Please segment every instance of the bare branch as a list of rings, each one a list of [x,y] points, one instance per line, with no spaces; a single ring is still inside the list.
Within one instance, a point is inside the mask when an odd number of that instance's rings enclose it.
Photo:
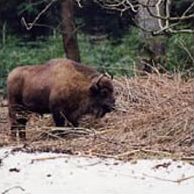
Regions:
[[[108,9],[116,10],[121,12],[121,14],[126,11],[129,10],[130,10],[135,13],[138,11],[138,7],[137,5],[132,2],[134,1],[126,0],[94,0],[94,2],[99,4],[102,7]]]
[[[19,186],[14,186],[12,187],[7,189],[0,194],[5,194],[12,190],[16,189],[20,189],[21,191],[25,191],[25,189],[23,187]]]
[[[37,22],[42,15],[51,7],[54,2],[59,1],[57,0],[51,0],[45,7],[40,13],[39,11],[39,13],[31,23],[27,23],[24,17],[21,18],[21,22],[23,23],[27,30],[31,30],[33,27]]]
[[[81,3],[81,0],[75,0],[80,8],[82,8],[83,7]]]
[[[150,8],[153,7],[158,7],[159,4],[163,1],[165,0],[158,0],[158,1],[155,5],[151,5],[149,4],[150,0],[148,0],[146,4],[143,4],[139,2],[140,5],[146,8],[150,15],[155,18],[159,19],[172,21],[183,20],[187,20],[193,18],[194,18],[194,13],[189,15],[185,15],[194,7],[194,1],[181,16],[174,17],[170,16],[170,9],[169,9],[171,2],[171,0],[167,0],[164,5],[167,12],[166,11],[166,16],[163,16],[159,14],[160,15],[157,15],[153,13],[152,12]]]
[[[146,9],[150,16],[158,20],[158,24],[160,29],[155,31],[156,30],[150,29],[152,30],[145,29],[141,26],[134,20],[136,26],[141,29],[148,32],[152,33],[153,35],[157,35],[169,33],[169,34],[178,33],[193,33],[194,31],[193,29],[180,29],[178,28],[182,22],[183,21],[194,18],[194,13],[190,13],[191,11],[194,7],[194,1],[190,4],[182,14],[181,16],[172,16],[170,12],[171,12],[170,8],[172,3],[172,0],[156,0],[158,1],[145,0],[142,4],[142,1],[126,0],[95,0],[93,1],[97,3],[102,7],[108,9],[120,11],[122,13],[121,14],[127,10],[130,10],[136,13],[142,9],[138,9],[142,7]]]
[[[170,0],[166,0],[166,4],[165,8],[166,16],[168,18],[170,18],[170,9],[171,1]],[[165,23],[165,27],[168,27],[169,25],[169,20],[170,19],[166,19]]]
[[[142,30],[146,31],[154,35],[159,35],[169,33],[167,34],[182,33],[194,33],[194,30],[189,28],[184,29],[180,29],[179,25],[181,25],[183,21],[194,18],[194,13],[191,13],[191,11],[194,7],[194,1],[190,4],[182,14],[181,16],[171,16],[171,12],[170,8],[172,3],[172,0],[158,0],[156,1],[146,0],[142,3],[141,1],[133,0],[93,0],[94,2],[98,4],[102,7],[106,9],[116,10],[117,11],[121,12],[121,15],[125,12],[129,10],[133,12],[134,13],[138,13],[136,12],[141,11],[141,7],[145,8],[150,15],[152,17],[156,19],[158,23],[159,27],[160,28],[156,30],[150,29],[151,30],[146,29],[138,24],[135,20],[133,20],[136,26]],[[57,0],[51,0],[45,7],[43,10],[39,12],[39,13],[32,22],[26,22],[25,18],[23,16],[21,20],[27,30],[31,30],[33,26],[35,26],[40,17],[51,7],[54,2],[59,1]],[[82,7],[82,0],[75,0],[75,1],[81,9]]]
[[[180,41],[180,44],[185,52],[187,53],[193,64],[194,64],[194,58],[189,50],[186,46],[183,41]]]

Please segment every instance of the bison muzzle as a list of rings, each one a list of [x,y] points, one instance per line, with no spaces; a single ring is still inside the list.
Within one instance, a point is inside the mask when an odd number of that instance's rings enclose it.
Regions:
[[[18,136],[22,139],[26,139],[25,127],[31,113],[35,112],[40,114],[51,113],[56,126],[60,127],[65,125],[65,121],[69,121],[74,127],[78,126],[79,119],[86,114],[92,114],[98,117],[103,117],[108,112],[112,111],[114,107],[115,101],[112,81],[110,78],[98,72],[92,68],[70,60],[60,59],[53,59],[42,65],[24,66],[15,68],[9,75],[7,81],[7,85],[9,116],[11,127],[11,133],[14,138]]]

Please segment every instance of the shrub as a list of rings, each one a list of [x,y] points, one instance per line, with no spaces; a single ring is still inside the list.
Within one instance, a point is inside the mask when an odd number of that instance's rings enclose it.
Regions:
[[[193,69],[194,63],[194,35],[190,34],[178,34],[172,36],[168,39],[167,48],[167,66],[168,70],[173,70],[184,71],[189,69],[189,70]]]

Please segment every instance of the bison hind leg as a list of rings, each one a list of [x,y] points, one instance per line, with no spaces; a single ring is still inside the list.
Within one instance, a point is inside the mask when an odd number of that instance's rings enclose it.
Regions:
[[[11,125],[11,135],[13,139],[17,139],[18,136],[21,140],[26,140],[26,135],[25,128],[27,121],[27,119],[23,118],[19,118],[21,119],[16,119],[15,122],[14,121]]]
[[[23,112],[23,111],[17,109],[17,108],[10,106],[9,109],[9,116],[11,127],[10,132],[11,130],[11,135],[13,140],[17,140],[15,139],[20,138],[21,140],[25,140],[26,138],[26,136],[25,127],[28,120],[27,112],[25,116]]]
[[[27,121],[27,119],[25,118],[21,118],[17,120],[18,124],[19,122],[20,128],[18,132],[20,134],[18,134],[20,139],[25,140],[26,140],[26,133],[25,128]]]

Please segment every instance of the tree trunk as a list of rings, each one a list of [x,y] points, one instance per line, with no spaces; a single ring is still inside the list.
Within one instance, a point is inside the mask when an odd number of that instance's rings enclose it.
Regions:
[[[140,36],[144,41],[144,45],[142,51],[143,55],[145,55],[141,58],[140,65],[140,69],[150,72],[152,71],[152,67],[160,68],[161,66],[165,66],[165,52],[166,54],[165,47],[165,37],[157,36],[153,36],[152,33],[157,31],[160,30],[160,22],[163,23],[159,19],[152,16],[150,14],[146,7],[141,6],[139,9],[137,16],[137,20],[138,24],[141,28],[146,30],[141,30]],[[157,10],[155,6],[154,5],[159,1],[157,0],[150,0],[150,11],[155,15],[157,15]],[[160,10],[161,15],[162,13],[164,8],[164,4],[162,3],[159,8]],[[139,0],[140,5],[141,4],[146,4],[147,0]]]
[[[77,33],[74,18],[74,0],[61,0],[61,14],[62,24],[62,28],[63,44],[66,56],[66,57],[75,61],[80,62],[80,55],[77,38]]]

